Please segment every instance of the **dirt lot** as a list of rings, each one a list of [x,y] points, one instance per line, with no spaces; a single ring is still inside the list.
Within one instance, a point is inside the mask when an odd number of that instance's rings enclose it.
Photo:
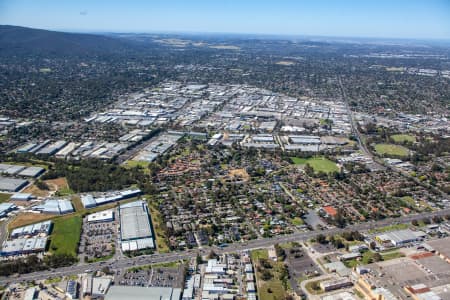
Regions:
[[[14,219],[14,220],[10,222],[9,227],[10,229],[22,226],[25,226],[29,224],[35,223],[53,218],[55,216],[53,215],[42,214],[36,213],[23,213],[19,215]]]
[[[30,193],[35,196],[38,197],[45,197],[49,196],[50,192],[51,191],[48,191],[42,190],[37,187],[34,184],[26,188],[23,192],[24,193]]]
[[[67,181],[65,177],[61,177],[61,178],[52,179],[50,180],[46,180],[45,183],[47,183],[51,189],[55,191],[57,190],[61,190],[68,189],[69,187]]]
[[[63,178],[59,178],[43,181],[48,185],[49,189],[50,190],[42,190],[40,189],[36,186],[34,184],[26,188],[23,192],[26,193],[30,193],[37,197],[47,197],[53,193],[57,191],[63,192],[65,193],[70,190],[67,182],[66,178],[62,177]]]
[[[239,178],[245,181],[247,181],[251,178],[245,169],[233,169],[229,171],[229,177],[234,178]]]

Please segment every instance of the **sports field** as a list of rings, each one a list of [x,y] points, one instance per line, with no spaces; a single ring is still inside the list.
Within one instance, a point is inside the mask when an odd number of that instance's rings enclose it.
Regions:
[[[407,142],[415,142],[416,140],[415,136],[407,134],[394,134],[396,135],[392,135],[391,138],[394,142],[398,143]]]
[[[409,150],[403,146],[391,144],[376,144],[375,146],[375,150],[378,154],[383,155],[391,156],[404,157],[408,156],[409,152]]]
[[[305,159],[306,158],[291,157],[292,162],[297,165],[304,165],[308,164],[313,168],[315,172],[322,172],[327,173],[338,172],[339,170],[336,164],[332,161],[324,157],[316,157]]]

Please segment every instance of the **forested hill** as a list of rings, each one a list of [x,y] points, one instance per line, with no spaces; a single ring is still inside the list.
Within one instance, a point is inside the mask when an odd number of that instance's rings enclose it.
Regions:
[[[42,55],[51,56],[74,56],[97,55],[128,52],[132,52],[140,48],[139,44],[131,41],[107,36],[91,34],[69,33],[52,31],[22,27],[5,25],[0,25],[0,55],[6,56],[17,55],[29,55],[38,56]]]

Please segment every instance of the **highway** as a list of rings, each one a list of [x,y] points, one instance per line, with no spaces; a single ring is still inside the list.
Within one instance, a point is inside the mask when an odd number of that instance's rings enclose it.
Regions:
[[[134,267],[158,263],[169,262],[192,258],[197,256],[197,254],[206,255],[212,250],[218,254],[234,252],[268,247],[274,244],[298,241],[304,241],[312,238],[320,234],[328,235],[333,234],[337,234],[346,231],[364,231],[393,224],[406,223],[416,220],[438,216],[442,217],[450,214],[450,208],[434,212],[411,215],[393,219],[387,219],[346,226],[346,228],[335,228],[305,232],[298,232],[286,235],[269,238],[264,238],[238,243],[234,243],[223,249],[214,246],[169,253],[146,255],[130,258],[126,257],[120,258],[114,258],[108,261],[89,264],[81,264],[60,268],[53,270],[36,272],[27,274],[23,274],[18,277],[0,277],[0,284],[5,285],[9,283],[37,280],[53,277],[73,275],[98,270],[106,266],[114,270]]]

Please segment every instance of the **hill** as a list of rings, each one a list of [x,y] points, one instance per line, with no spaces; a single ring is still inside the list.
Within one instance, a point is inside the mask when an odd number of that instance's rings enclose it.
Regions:
[[[139,48],[138,44],[123,39],[106,36],[91,34],[69,33],[52,31],[15,26],[4,25],[0,25],[0,55],[8,56],[13,55],[35,55],[58,56],[74,56],[99,55],[133,51]]]

